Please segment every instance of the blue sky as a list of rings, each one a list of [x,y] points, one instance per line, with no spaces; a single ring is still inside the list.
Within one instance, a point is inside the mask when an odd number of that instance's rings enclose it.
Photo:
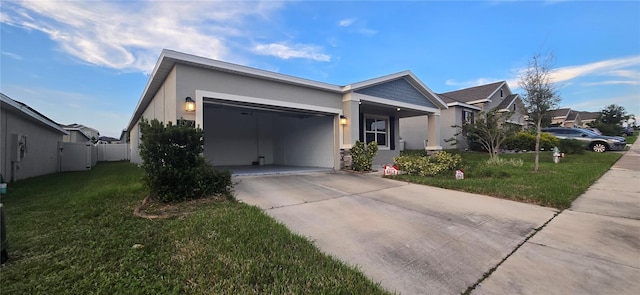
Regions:
[[[555,52],[555,78],[562,100],[560,106],[594,112],[613,102],[624,107],[630,112],[640,116],[640,1],[385,1],[352,2],[332,1],[266,2],[212,1],[2,1],[0,5],[0,92],[29,105],[61,124],[79,123],[98,129],[102,135],[117,137],[128,122],[160,53],[165,48],[333,84],[343,85],[409,69],[437,93],[503,80],[507,81],[514,92],[518,93],[518,74],[535,53]]]

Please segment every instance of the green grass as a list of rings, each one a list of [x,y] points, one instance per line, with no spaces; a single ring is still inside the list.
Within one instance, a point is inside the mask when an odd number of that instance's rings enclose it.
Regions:
[[[322,253],[305,238],[295,235],[257,208],[236,202],[224,201],[202,203],[185,216],[170,219],[150,220],[134,217],[133,211],[147,193],[141,182],[142,172],[134,165],[122,162],[100,164],[91,171],[58,174],[34,178],[9,184],[9,194],[1,199],[5,207],[10,261],[0,268],[0,284],[3,294],[253,294],[261,293],[286,294],[328,293],[333,294],[385,294],[379,285],[371,282],[360,272]],[[143,248],[135,249],[134,244],[142,244]]]
[[[629,144],[633,144],[637,140],[639,133],[639,131],[635,131],[633,136],[626,136],[625,138],[627,143]]]
[[[504,159],[522,159],[524,164],[518,168],[511,165],[499,166],[487,166],[485,163],[488,158],[487,153],[457,152],[463,156],[463,162],[462,167],[465,173],[465,180],[455,180],[453,173],[431,177],[425,177],[405,175],[392,176],[392,178],[409,182],[475,193],[558,208],[563,209],[570,207],[572,201],[583,193],[599,178],[621,157],[622,153],[612,152],[601,153],[587,152],[582,155],[568,155],[558,164],[553,164],[551,152],[541,152],[539,172],[533,172],[534,162],[534,153],[499,155]]]

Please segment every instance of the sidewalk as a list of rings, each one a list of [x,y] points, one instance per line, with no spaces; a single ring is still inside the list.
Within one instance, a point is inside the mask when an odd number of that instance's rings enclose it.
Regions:
[[[557,216],[506,260],[503,264],[474,290],[473,294],[636,294],[640,288],[640,141],[637,141],[623,156],[618,162],[581,196],[573,202],[572,207]]]

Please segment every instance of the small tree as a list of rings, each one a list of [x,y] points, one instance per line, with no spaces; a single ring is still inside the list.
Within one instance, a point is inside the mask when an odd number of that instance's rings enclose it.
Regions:
[[[516,134],[520,128],[520,126],[506,122],[513,114],[513,112],[499,112],[496,110],[491,110],[493,111],[479,113],[474,123],[460,126],[462,136],[466,138],[469,144],[476,143],[482,146],[485,150],[489,152],[491,161],[498,158],[498,152],[502,143],[508,138]]]
[[[528,66],[520,77],[519,85],[525,92],[523,99],[524,104],[529,116],[529,120],[535,124],[536,135],[535,156],[535,161],[534,170],[538,172],[539,164],[539,160],[540,142],[542,123],[547,113],[551,110],[556,108],[560,100],[557,90],[551,79],[553,55],[551,54],[541,58],[541,54],[537,54],[528,62]]]
[[[155,119],[150,122],[142,118],[140,124],[141,136],[140,153],[143,162],[142,167],[145,171],[145,181],[150,191],[150,196],[155,199],[164,202],[178,201],[197,198],[214,194],[225,194],[229,198],[232,184],[230,171],[218,171],[208,164],[202,155],[203,149],[203,131],[189,126],[173,125],[170,121],[166,126]]]

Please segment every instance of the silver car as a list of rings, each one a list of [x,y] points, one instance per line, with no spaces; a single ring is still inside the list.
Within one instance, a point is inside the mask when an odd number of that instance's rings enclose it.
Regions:
[[[557,127],[550,127],[548,128],[544,128],[540,131],[549,133],[560,139],[574,139],[583,142],[587,148],[600,153],[609,150],[624,150],[627,141],[622,137],[616,137],[600,135],[588,129]]]

